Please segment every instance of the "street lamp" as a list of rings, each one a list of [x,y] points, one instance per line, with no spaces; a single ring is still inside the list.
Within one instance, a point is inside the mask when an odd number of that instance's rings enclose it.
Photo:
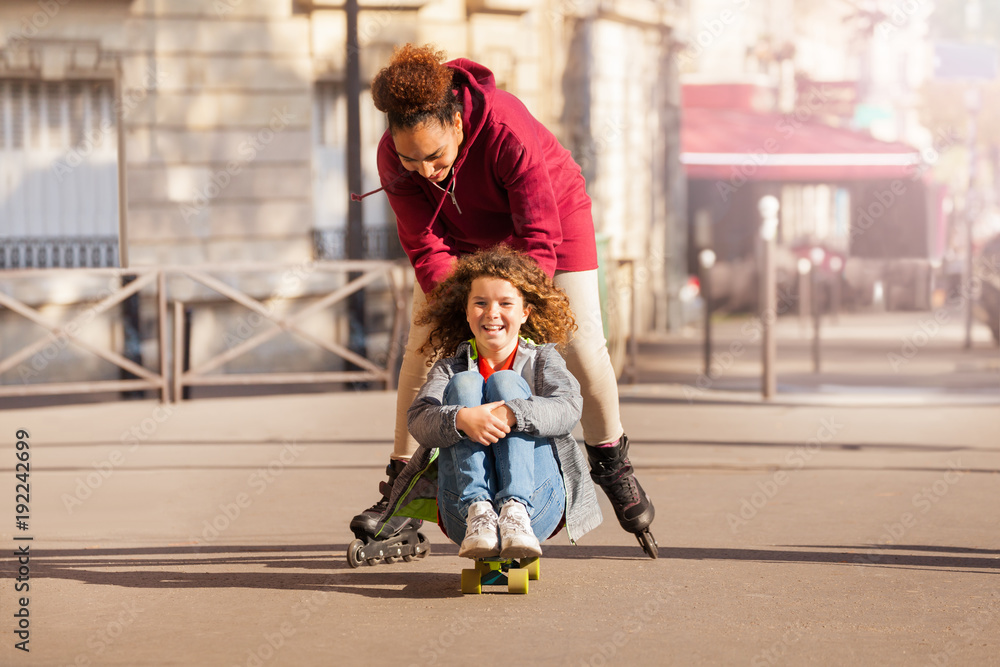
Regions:
[[[808,316],[811,311],[811,290],[809,284],[809,278],[812,267],[812,262],[806,257],[798,258],[797,267],[799,291],[798,310],[800,326],[800,333],[803,333],[806,325]]]
[[[763,368],[762,392],[764,399],[770,399],[776,392],[776,378],[774,366],[776,354],[776,344],[774,330],[774,324],[777,318],[775,253],[774,246],[778,222],[779,200],[771,195],[766,195],[758,202],[758,211],[761,217],[760,234],[762,246],[762,269],[763,273],[761,283],[762,289],[760,297],[760,314],[763,330],[762,364]]]
[[[842,276],[841,272],[844,266],[844,260],[838,255],[832,255],[829,261],[829,265],[832,276],[832,286],[831,309],[832,320],[835,324],[839,324],[839,311],[841,303]]]
[[[974,302],[972,294],[972,288],[974,277],[973,259],[974,249],[974,223],[976,216],[976,164],[977,124],[981,103],[979,89],[973,84],[965,90],[965,105],[969,115],[969,132],[968,145],[969,161],[968,188],[966,200],[966,248],[967,252],[965,276],[965,287],[966,311],[964,348],[969,350],[972,346],[972,333]]]

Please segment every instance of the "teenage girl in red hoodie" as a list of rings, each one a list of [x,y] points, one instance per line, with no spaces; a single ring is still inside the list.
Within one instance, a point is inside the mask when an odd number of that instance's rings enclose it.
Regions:
[[[443,55],[432,48],[406,45],[397,49],[389,65],[374,78],[371,89],[376,108],[386,113],[389,127],[378,146],[378,169],[382,186],[396,216],[399,239],[416,273],[413,312],[422,311],[426,295],[449,274],[456,257],[502,243],[528,253],[568,296],[579,327],[565,354],[568,368],[581,384],[583,399],[582,427],[593,480],[604,488],[624,529],[637,534],[651,558],[657,551],[649,529],[655,510],[634,476],[627,454],[629,444],[620,420],[617,384],[604,339],[599,299],[595,230],[584,179],[572,156],[514,95],[497,89],[491,71],[467,58],[442,63]],[[371,538],[377,518],[383,511],[393,479],[418,446],[407,431],[407,411],[426,378],[429,366],[417,350],[427,338],[426,328],[413,325],[410,330],[398,385],[395,444],[381,501],[352,520],[351,527],[359,539]],[[410,519],[398,518],[400,531]]]

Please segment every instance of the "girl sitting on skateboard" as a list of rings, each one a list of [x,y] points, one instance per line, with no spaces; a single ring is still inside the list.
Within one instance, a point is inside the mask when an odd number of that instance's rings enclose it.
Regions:
[[[598,259],[591,203],[579,165],[546,127],[532,116],[521,100],[497,86],[492,72],[483,65],[464,58],[444,62],[444,54],[429,46],[406,44],[396,49],[389,63],[371,81],[372,100],[389,124],[378,145],[377,159],[379,178],[395,216],[400,242],[415,270],[413,312],[418,313],[432,289],[448,275],[456,258],[503,242],[530,255],[566,295],[580,328],[560,350],[571,372],[579,382],[584,405],[580,425],[593,480],[603,488],[623,529],[636,535],[650,557],[656,558],[656,547],[650,529],[656,510],[636,477],[628,455],[629,443],[621,423],[616,375],[606,348],[598,288]],[[350,529],[366,542],[391,540],[419,524],[399,517],[384,525],[378,519],[387,512],[390,488],[419,445],[407,432],[407,411],[426,378],[427,366],[417,350],[428,334],[425,328],[411,325],[398,377],[394,447],[377,503],[352,518]]]
[[[580,419],[582,401],[579,384],[569,372],[555,345],[565,343],[575,324],[565,295],[531,257],[502,246],[459,257],[451,274],[434,289],[415,321],[430,328],[428,338],[419,351],[435,362],[408,413],[408,428],[420,447],[394,488],[393,497],[414,486],[408,481],[426,468],[432,451],[438,451],[437,508],[443,530],[460,547],[459,556],[521,558],[541,555],[540,542],[555,533],[564,519],[571,542],[597,526],[602,518],[586,462],[571,432]]]

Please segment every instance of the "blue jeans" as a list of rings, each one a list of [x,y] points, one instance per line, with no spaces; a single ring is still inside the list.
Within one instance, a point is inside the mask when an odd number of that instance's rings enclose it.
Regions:
[[[491,501],[497,511],[508,499],[515,499],[527,506],[533,532],[540,541],[550,536],[558,527],[565,509],[565,492],[552,440],[514,431],[489,447],[464,438],[450,448],[441,448],[438,460],[438,501],[442,522],[449,538],[459,544],[465,536],[467,511],[471,504],[478,501]],[[530,391],[526,381],[514,371],[496,371],[485,382],[477,369],[456,374],[449,383],[444,394],[444,404],[472,407],[496,401],[530,397]]]

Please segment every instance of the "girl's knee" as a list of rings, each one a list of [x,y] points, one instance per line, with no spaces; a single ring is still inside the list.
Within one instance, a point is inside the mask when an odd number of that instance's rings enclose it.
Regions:
[[[457,390],[479,390],[481,394],[483,386],[483,376],[477,371],[468,371],[456,374],[449,382],[449,386]]]
[[[511,370],[495,371],[487,380],[485,388],[486,400],[490,402],[515,398],[530,398],[530,391],[527,383],[521,375]]]

